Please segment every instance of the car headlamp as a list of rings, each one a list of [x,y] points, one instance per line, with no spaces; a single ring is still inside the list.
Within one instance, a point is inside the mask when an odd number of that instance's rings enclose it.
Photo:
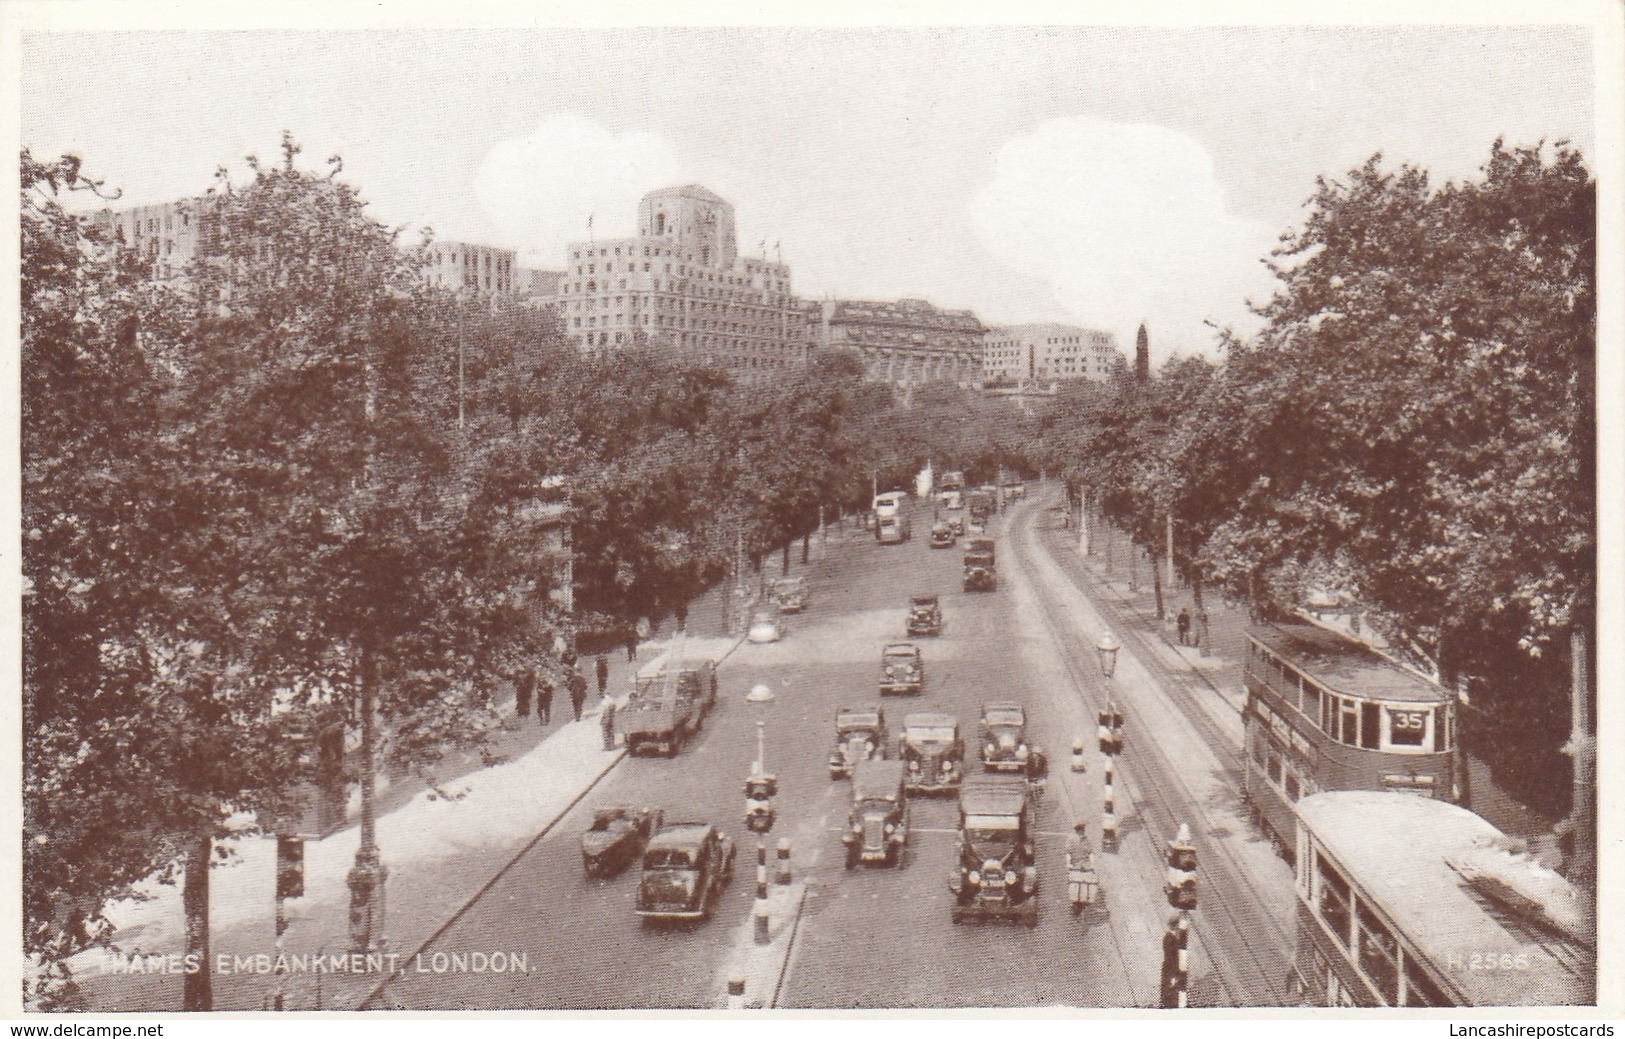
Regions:
[[[1016,754],[1018,758],[1025,759],[1029,754],[1029,748],[1024,744],[1022,744],[1017,747]]]
[[[981,877],[978,871],[974,870],[970,870],[966,875],[966,879],[972,886],[979,886],[981,882]]]
[[[884,827],[884,833],[889,836],[894,833],[896,828],[894,824],[888,822]]]
[[[916,773],[920,771],[920,762],[916,759],[911,759],[908,764],[910,772],[916,772]]]
[[[1018,878],[1016,872],[1013,870],[1007,870],[1004,875],[1004,881],[1007,886],[1014,886]]]
[[[951,772],[953,768],[953,762],[945,760],[941,764],[941,768],[942,772],[947,773]]]
[[[990,740],[986,745],[986,752],[990,755],[996,751],[996,744]]]

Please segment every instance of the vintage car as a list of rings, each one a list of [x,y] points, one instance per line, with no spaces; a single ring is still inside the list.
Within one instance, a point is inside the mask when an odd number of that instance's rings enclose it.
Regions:
[[[706,715],[716,705],[718,684],[715,660],[693,658],[659,661],[634,675],[632,691],[623,707],[616,712],[615,723],[630,754],[658,753],[675,756],[685,742],[701,731]]]
[[[849,818],[849,827],[841,839],[846,846],[845,867],[850,870],[859,863],[906,867],[907,852],[908,814],[904,765],[898,760],[867,760],[858,763],[853,775],[853,804]]]
[[[960,515],[954,515],[949,517],[948,524],[956,537],[963,536],[966,532],[966,526],[965,519]]]
[[[1024,709],[1020,704],[1012,702],[995,702],[984,705],[979,726],[982,760],[985,770],[992,771],[1025,772],[1031,751],[1025,731],[1026,721]]]
[[[596,808],[590,828],[582,834],[581,842],[584,871],[590,876],[608,875],[624,868],[639,857],[652,834],[661,828],[663,819],[661,810],[620,805]]]
[[[785,633],[785,624],[781,607],[775,602],[760,602],[753,606],[750,613],[747,634],[748,640],[753,643],[769,643],[779,641]]]
[[[911,596],[907,626],[907,635],[912,636],[937,636],[941,634],[943,622],[938,596],[934,594],[921,594]]]
[[[903,731],[899,739],[898,756],[906,768],[905,784],[909,792],[936,792],[956,789],[961,781],[964,749],[957,720],[952,714],[934,711],[912,713],[905,716]]]
[[[997,579],[993,553],[974,548],[975,541],[984,539],[973,539],[971,548],[967,549],[963,561],[962,587],[966,591],[994,591],[997,587]]]
[[[773,582],[770,597],[771,601],[777,603],[783,613],[799,613],[807,608],[809,601],[807,581],[803,576],[780,577]]]
[[[1033,928],[1038,923],[1038,881],[1031,806],[1025,781],[1009,776],[979,776],[965,781],[960,790],[959,862],[949,882],[955,897],[950,919],[956,924],[968,919],[1016,919]]]
[[[923,656],[918,647],[910,643],[894,643],[885,646],[882,654],[880,684],[879,688],[881,695],[894,694],[918,695],[922,691],[925,674]]]
[[[994,538],[986,536],[976,536],[967,541],[966,552],[976,552],[985,553],[990,559],[996,563],[996,543]]]
[[[698,920],[709,915],[732,875],[736,851],[733,841],[712,825],[697,822],[667,824],[649,840],[643,855],[641,876],[636,898],[636,913],[645,920]]]
[[[889,736],[883,711],[878,705],[862,705],[853,707],[845,706],[838,709],[835,721],[835,745],[829,757],[829,772],[832,780],[849,776],[856,764],[877,756],[883,758],[887,757]]]
[[[933,524],[929,543],[931,548],[953,548],[957,541],[957,535],[949,521],[941,521]]]
[[[969,493],[967,506],[972,524],[984,524],[989,516],[995,511],[996,491],[990,487],[982,487]]]

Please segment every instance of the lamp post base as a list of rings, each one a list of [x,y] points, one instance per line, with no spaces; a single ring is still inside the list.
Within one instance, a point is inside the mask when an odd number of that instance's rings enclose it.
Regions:
[[[352,952],[363,953],[377,952],[387,944],[382,934],[385,902],[385,882],[389,872],[381,861],[376,849],[364,848],[357,852],[356,863],[348,875],[347,882],[351,892],[350,917],[350,943]]]

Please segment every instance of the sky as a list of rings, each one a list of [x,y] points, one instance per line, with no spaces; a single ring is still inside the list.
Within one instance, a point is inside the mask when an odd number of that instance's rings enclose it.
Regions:
[[[1108,330],[1130,351],[1138,323],[1147,322],[1154,360],[1213,349],[1214,325],[1252,330],[1246,301],[1266,299],[1273,282],[1262,262],[1282,232],[1301,225],[1317,176],[1338,177],[1376,153],[1429,169],[1436,182],[1475,177],[1497,136],[1517,145],[1568,138],[1590,158],[1596,149],[1594,30],[1583,25],[903,26],[460,28],[222,31],[25,31],[19,49],[20,142],[42,157],[72,151],[134,205],[203,192],[220,165],[246,176],[243,155],[275,156],[281,131],[291,130],[314,166],[336,153],[380,220],[518,250],[522,266],[561,268],[570,240],[631,235],[639,197],[659,187],[700,182],[735,205],[740,252],[783,257],[800,296],[872,299],[923,298],[943,308],[970,308],[988,325],[1055,320]],[[133,3],[100,25],[140,26]]]

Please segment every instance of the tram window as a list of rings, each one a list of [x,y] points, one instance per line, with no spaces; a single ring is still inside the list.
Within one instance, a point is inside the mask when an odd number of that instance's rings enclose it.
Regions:
[[[1336,738],[1342,743],[1352,746],[1358,746],[1359,710],[1356,702],[1352,700],[1339,698],[1339,713],[1341,720],[1341,730]]]
[[[1307,678],[1302,678],[1302,712],[1311,719],[1319,719],[1321,712],[1321,690],[1313,681]]]
[[[1273,747],[1268,751],[1267,772],[1269,780],[1274,784],[1280,785],[1282,778],[1282,762],[1279,754]]]
[[[1295,771],[1289,768],[1284,772],[1284,785],[1288,798],[1293,801],[1297,801],[1300,796],[1300,786],[1299,779]]]
[[[1403,710],[1388,708],[1387,712],[1389,725],[1389,743],[1395,746],[1406,747],[1424,747],[1429,712],[1425,709]]]
[[[1405,1005],[1410,1006],[1447,1007],[1455,1005],[1444,992],[1416,963],[1407,948],[1404,974],[1406,987]]]
[[[1267,764],[1267,738],[1262,728],[1254,727],[1251,733],[1253,749],[1253,756],[1257,764],[1262,767]]]
[[[1317,854],[1315,867],[1319,883],[1318,898],[1319,913],[1342,945],[1347,946],[1350,940],[1350,906],[1351,894],[1349,884],[1322,855]]]
[[[1437,752],[1442,752],[1452,748],[1453,742],[1453,730],[1454,712],[1447,706],[1440,709],[1436,714],[1434,720],[1434,745],[1433,749]]]
[[[1379,744],[1380,728],[1380,707],[1377,703],[1361,702],[1361,718],[1362,726],[1360,746],[1365,749],[1377,749]]]
[[[1320,720],[1320,726],[1321,730],[1335,739],[1338,697],[1329,693],[1322,698],[1322,708]]]
[[[1359,946],[1358,951],[1359,966],[1375,984],[1385,1003],[1391,1006],[1398,1004],[1398,977],[1397,942],[1362,900],[1357,908]]]

